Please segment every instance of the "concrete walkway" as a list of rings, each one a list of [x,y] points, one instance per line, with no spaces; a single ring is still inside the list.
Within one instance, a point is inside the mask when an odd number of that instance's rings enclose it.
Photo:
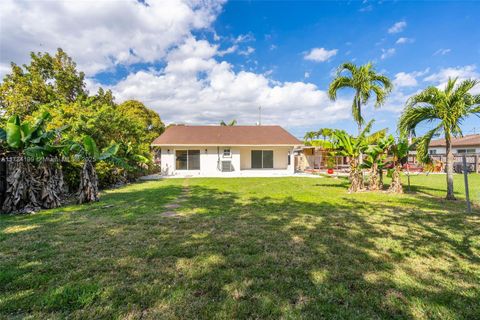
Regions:
[[[276,173],[274,171],[270,172],[271,171],[265,172],[260,170],[258,171],[246,171],[222,173],[221,175],[197,175],[181,174],[166,176],[159,174],[155,174],[144,176],[139,178],[139,180],[144,181],[158,180],[165,179],[173,179],[198,178],[249,178],[254,177],[265,178],[288,177],[299,177],[318,178],[322,178],[322,176],[316,174],[304,173],[285,174],[280,172]]]
[[[179,217],[178,212],[177,214],[177,209],[181,207],[181,203],[187,201],[190,195],[189,185],[188,183],[188,179],[185,179],[184,183],[182,187],[182,191],[181,195],[171,202],[165,205],[164,208],[166,209],[162,214],[162,216],[167,217]]]

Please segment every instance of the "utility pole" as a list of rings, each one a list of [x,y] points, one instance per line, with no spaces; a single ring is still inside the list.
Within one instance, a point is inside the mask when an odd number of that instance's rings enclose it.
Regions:
[[[465,191],[467,207],[467,212],[470,213],[471,213],[471,205],[469,195],[468,175],[468,170],[466,158],[466,156],[464,153],[463,158],[463,171],[464,175]]]

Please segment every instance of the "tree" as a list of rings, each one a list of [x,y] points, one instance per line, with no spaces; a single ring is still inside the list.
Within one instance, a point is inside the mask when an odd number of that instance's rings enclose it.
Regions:
[[[390,136],[381,138],[374,144],[370,144],[365,151],[366,156],[362,164],[361,168],[367,168],[371,169],[369,186],[369,190],[373,191],[377,191],[383,189],[383,170],[387,164],[387,154],[390,147],[394,142],[394,138],[390,134]]]
[[[329,87],[328,93],[331,100],[335,101],[337,97],[337,92],[343,88],[351,88],[355,90],[355,93],[352,106],[352,114],[354,119],[358,126],[358,134],[362,133],[362,126],[365,121],[362,115],[362,105],[366,105],[369,101],[372,94],[375,94],[375,107],[380,107],[385,101],[387,96],[394,87],[388,77],[377,73],[371,63],[359,66],[349,62],[348,63],[344,63],[339,67],[335,78],[331,83]],[[344,72],[349,72],[351,75],[344,75]]]
[[[399,131],[406,135],[412,134],[415,135],[415,130],[419,124],[435,122],[434,128],[429,131],[419,139],[417,146],[417,153],[419,160],[425,163],[430,163],[431,160],[428,154],[428,147],[432,138],[436,133],[443,132],[445,138],[447,158],[446,161],[447,191],[446,200],[454,200],[453,169],[454,156],[452,151],[451,138],[457,136],[461,136],[462,132],[460,126],[463,121],[468,117],[472,115],[480,116],[480,95],[474,95],[468,92],[477,85],[478,80],[464,80],[457,85],[457,78],[453,79],[449,78],[448,82],[443,90],[431,86],[410,98],[407,103],[399,122]]]
[[[226,122],[222,120],[220,123],[221,126],[234,126],[238,123],[237,122],[235,119],[233,120],[228,123],[226,123]]]
[[[115,157],[119,149],[119,145],[112,142],[111,145],[100,152],[94,140],[88,136],[84,136],[82,143],[71,143],[68,148],[68,152],[73,153],[75,159],[84,161],[80,177],[80,184],[78,194],[78,203],[94,202],[99,200],[98,191],[98,179],[94,164],[99,161],[112,161],[121,165],[121,159]]]
[[[58,138],[62,129],[45,131],[45,123],[51,119],[50,114],[44,112],[33,125],[26,121],[21,121],[20,117],[14,115],[8,119],[5,129],[0,129],[0,139],[5,153],[1,155],[7,160],[7,189],[2,210],[8,212],[39,208],[52,208],[60,206],[64,186],[61,165],[52,158],[57,155],[62,147]]]
[[[334,143],[334,150],[339,155],[349,157],[350,170],[349,179],[350,183],[349,192],[357,192],[363,190],[363,177],[359,163],[359,157],[362,152],[365,151],[368,146],[368,141],[366,137],[371,128],[373,122],[374,121],[370,121],[357,138],[343,131],[338,130],[333,133]]]
[[[408,152],[410,151],[410,147],[407,139],[401,136],[396,142],[391,145],[389,151],[392,156],[393,171],[392,172],[392,181],[390,186],[389,191],[397,193],[403,193],[403,189],[401,181],[401,177],[400,175],[402,170],[402,166],[406,161],[407,156],[408,158]]]
[[[318,137],[318,133],[314,131],[308,131],[310,132],[306,132],[304,136],[304,141],[306,142],[310,141],[311,142],[316,138]]]
[[[140,137],[140,143],[145,143],[149,146],[152,141],[164,132],[165,126],[160,117],[156,112],[152,110],[147,108],[144,104],[138,101],[134,100],[128,100],[119,105],[117,109],[119,113],[125,116],[131,121],[135,123],[140,127],[142,131]]]
[[[76,71],[76,65],[73,61],[62,49],[58,49],[57,53],[53,57],[48,53],[31,53],[31,61],[29,65],[24,65],[21,67],[13,63],[11,65],[11,73],[6,75],[0,86],[0,109],[5,112],[6,116],[17,115],[21,118],[32,115],[41,105],[61,102],[64,103],[71,103],[87,95],[85,90],[84,73]]]

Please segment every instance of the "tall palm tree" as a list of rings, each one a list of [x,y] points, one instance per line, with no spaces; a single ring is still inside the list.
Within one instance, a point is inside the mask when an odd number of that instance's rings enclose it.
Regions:
[[[371,62],[364,65],[358,66],[350,62],[341,64],[338,70],[335,78],[330,84],[328,92],[330,99],[334,101],[336,100],[338,90],[344,88],[351,88],[355,90],[355,93],[352,106],[352,114],[354,119],[358,126],[358,134],[362,133],[362,126],[365,122],[365,121],[362,115],[362,105],[366,105],[369,101],[373,93],[375,96],[375,107],[380,107],[385,101],[387,96],[391,91],[393,86],[389,78],[376,72]],[[349,75],[345,75],[344,72],[349,72]]]
[[[457,78],[453,79],[449,78],[448,82],[443,90],[430,86],[423,91],[409,98],[399,122],[399,128],[402,133],[407,134],[415,134],[415,129],[420,123],[429,122],[435,122],[436,126],[420,138],[417,147],[417,154],[420,160],[425,163],[431,162],[428,153],[428,147],[432,138],[436,133],[443,132],[445,137],[447,158],[446,162],[447,182],[447,194],[446,199],[451,200],[455,200],[453,181],[453,168],[454,156],[451,147],[451,138],[457,136],[462,136],[460,125],[469,115],[476,115],[480,117],[480,95],[473,95],[468,92],[478,84],[478,80],[465,80],[456,85]]]

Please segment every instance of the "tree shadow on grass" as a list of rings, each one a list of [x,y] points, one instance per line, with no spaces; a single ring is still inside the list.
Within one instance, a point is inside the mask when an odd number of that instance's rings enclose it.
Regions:
[[[401,196],[400,205],[372,203],[347,195],[336,201],[319,197],[315,202],[300,201],[294,198],[254,197],[244,198],[235,192],[197,185],[190,187],[190,196],[180,209],[181,218],[161,217],[162,207],[180,195],[181,186],[161,186],[147,189],[119,190],[104,197],[104,202],[90,206],[81,206],[72,213],[61,215],[69,219],[25,218],[13,223],[35,223],[38,227],[11,235],[3,233],[0,244],[7,260],[1,264],[3,298],[0,302],[0,312],[5,315],[56,314],[78,317],[191,318],[410,318],[422,313],[426,317],[433,315],[440,317],[456,316],[471,318],[480,312],[477,302],[479,298],[478,276],[468,269],[478,263],[478,246],[471,239],[480,224],[455,211],[446,210],[442,203],[425,197]]]

